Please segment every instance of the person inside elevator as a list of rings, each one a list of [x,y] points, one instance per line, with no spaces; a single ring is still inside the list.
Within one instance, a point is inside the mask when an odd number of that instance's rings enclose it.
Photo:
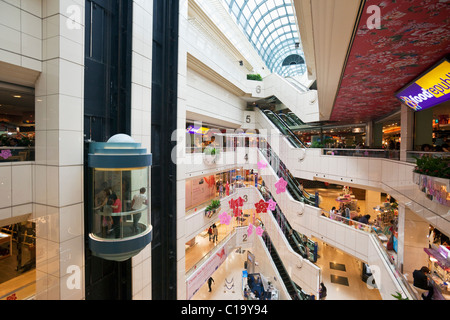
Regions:
[[[146,187],[145,189],[144,187],[140,189],[140,193],[134,196],[131,205],[132,211],[140,210],[141,209],[143,205],[147,205],[148,201],[147,200],[147,196],[145,195],[146,191]],[[140,231],[138,225],[138,223],[142,215],[142,211],[138,212],[140,213],[135,213],[133,216],[133,225],[132,230],[133,228],[133,233],[137,233]]]
[[[113,220],[113,224],[112,229],[108,230],[110,232],[114,231],[115,238],[119,238],[120,236],[120,228],[121,216],[119,215],[114,215],[122,212],[122,204],[116,193],[113,193],[110,197],[110,201],[113,215],[112,220]]]

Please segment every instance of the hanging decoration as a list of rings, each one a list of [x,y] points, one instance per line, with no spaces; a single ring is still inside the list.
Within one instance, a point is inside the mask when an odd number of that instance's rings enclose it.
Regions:
[[[219,216],[220,222],[220,223],[226,225],[230,225],[231,221],[231,216],[226,213],[228,212],[224,212]]]
[[[1,157],[5,160],[11,157],[12,155],[11,150],[2,150],[0,154],[0,158]]]
[[[262,236],[263,235],[264,229],[260,226],[259,225],[256,229],[256,231],[255,231],[258,236]]]
[[[276,193],[279,194],[287,191],[286,190],[287,183],[283,178],[279,178],[281,179],[276,183],[275,184],[276,189]]]
[[[247,229],[247,232],[248,236],[252,236],[251,235],[253,232],[253,226],[254,228],[253,224],[250,223]]]
[[[242,207],[244,204],[244,199],[240,197],[236,200],[236,204],[238,207]]]
[[[267,211],[268,205],[270,205],[263,200],[261,200],[257,203],[255,203],[256,211],[258,213],[266,213]]]
[[[264,231],[264,229],[260,226],[256,227],[252,224],[249,224],[248,229],[247,227],[247,232],[248,236],[252,236],[250,235],[253,234],[254,228],[255,230],[256,235],[261,236],[263,235]]]
[[[268,210],[272,211],[276,209],[276,207],[277,203],[271,199],[267,202],[268,206]]]
[[[259,161],[261,162],[258,162],[258,170],[262,171],[261,170],[267,167],[267,163],[264,163],[263,161]]]
[[[234,209],[233,210],[237,207],[237,201],[233,199],[232,198],[229,202],[230,209]]]

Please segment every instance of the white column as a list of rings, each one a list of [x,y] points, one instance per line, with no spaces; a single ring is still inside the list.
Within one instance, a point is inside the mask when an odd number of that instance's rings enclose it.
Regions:
[[[178,158],[177,171],[177,250],[177,300],[186,300],[185,254],[185,227],[186,189],[185,168],[184,161],[180,160],[186,157],[185,142],[179,142],[179,147],[177,151]],[[189,38],[187,33],[188,15],[188,0],[181,0],[179,6],[179,39],[178,62],[178,73],[177,128],[181,134],[177,135],[185,138],[186,123],[187,77],[187,40]]]
[[[373,217],[371,219],[375,218],[373,214],[374,211],[373,208],[381,204],[381,192],[374,191],[370,190],[366,190],[365,200],[366,212],[368,214],[372,216]]]
[[[401,133],[400,156],[400,161],[406,161],[407,155],[407,151],[413,151],[414,133],[414,111],[410,108],[403,104],[401,106]]]
[[[78,300],[84,298],[84,227],[83,182],[83,148],[84,46],[84,1],[69,3],[57,1],[42,1],[43,71],[36,83],[36,124],[35,209],[37,244],[36,279],[36,300]]]
[[[405,207],[404,226],[404,235],[403,258],[403,273],[408,275],[408,280],[412,280],[412,274],[414,270],[419,269],[423,266],[427,266],[428,257],[423,248],[428,248],[428,240],[429,224],[419,216],[409,209]]]
[[[132,58],[132,76],[131,93],[132,97],[131,106],[131,135],[135,141],[141,143],[143,147],[147,149],[147,153],[151,151],[151,96],[152,74],[152,56],[153,34],[153,1],[144,0],[146,1],[133,0],[133,23]],[[151,258],[151,243],[148,246],[132,259],[132,300],[151,300],[152,296],[151,269],[152,265]],[[149,170],[149,187],[151,186],[151,170]],[[151,196],[151,190],[149,189],[146,194]],[[149,217],[151,222],[151,212]]]

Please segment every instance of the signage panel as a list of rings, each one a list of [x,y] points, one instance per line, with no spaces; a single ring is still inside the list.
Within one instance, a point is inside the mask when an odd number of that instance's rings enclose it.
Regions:
[[[407,86],[396,93],[395,96],[406,105],[416,111],[424,110],[450,100],[450,63],[448,59],[443,59],[431,69]]]

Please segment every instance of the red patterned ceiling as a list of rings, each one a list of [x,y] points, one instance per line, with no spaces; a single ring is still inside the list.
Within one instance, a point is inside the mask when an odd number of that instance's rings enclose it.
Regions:
[[[354,40],[334,107],[331,116],[331,121],[354,122],[373,120],[389,114],[399,109],[401,105],[394,96],[395,92],[413,80],[420,74],[432,66],[450,52],[450,0],[368,0],[363,11],[358,29]],[[381,10],[381,28],[369,30],[366,23],[373,12],[367,13],[367,8],[372,5],[377,5]]]

